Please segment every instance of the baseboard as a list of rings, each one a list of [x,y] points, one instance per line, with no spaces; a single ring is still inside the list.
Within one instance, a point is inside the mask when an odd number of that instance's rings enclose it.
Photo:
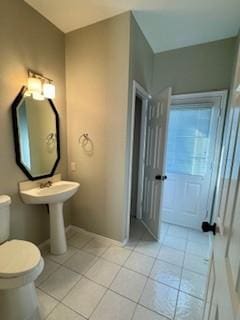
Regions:
[[[98,239],[103,240],[109,241],[112,242],[113,245],[118,246],[124,246],[127,242],[126,238],[125,240],[121,242],[121,241],[114,240],[110,238],[104,236],[91,232],[79,227],[72,225],[70,225],[71,230],[73,230],[80,233],[84,233],[92,236]]]
[[[123,242],[119,241],[108,238],[98,234],[90,232],[82,228],[72,225],[68,225],[65,229],[65,233],[70,232],[68,231],[72,230],[78,233],[82,233],[87,234],[93,236],[93,237],[101,240],[110,241],[113,245],[121,247],[125,246],[128,240],[126,238]],[[47,240],[43,242],[39,245],[38,246],[40,250],[44,250],[49,244],[50,243],[50,239],[47,239]]]

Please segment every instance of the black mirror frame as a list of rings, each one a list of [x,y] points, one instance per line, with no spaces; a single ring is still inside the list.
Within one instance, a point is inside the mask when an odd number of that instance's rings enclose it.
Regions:
[[[60,160],[60,131],[59,116],[55,106],[52,100],[51,99],[47,99],[56,117],[56,129],[57,151],[57,158],[53,167],[50,173],[49,174],[33,177],[30,173],[21,162],[21,157],[19,139],[19,134],[17,118],[17,106],[18,108],[20,102],[24,97],[25,93],[27,89],[25,86],[23,86],[11,106],[12,113],[13,131],[14,135],[15,155],[16,162],[17,164],[29,179],[33,181],[36,180],[53,176],[58,164]]]

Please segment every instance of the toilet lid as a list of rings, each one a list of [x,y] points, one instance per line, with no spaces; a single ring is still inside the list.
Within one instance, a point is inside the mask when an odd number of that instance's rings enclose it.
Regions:
[[[19,276],[30,271],[36,267],[40,263],[41,255],[39,249],[33,244],[29,242],[20,240],[12,240],[6,242],[0,246],[0,277],[7,278]]]

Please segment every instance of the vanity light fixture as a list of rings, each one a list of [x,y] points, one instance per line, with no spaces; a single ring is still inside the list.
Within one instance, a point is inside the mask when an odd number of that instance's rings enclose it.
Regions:
[[[26,93],[27,97],[32,95],[33,99],[38,100],[50,99],[54,99],[55,97],[55,87],[52,80],[42,75],[29,70],[28,73],[28,89]]]
[[[55,87],[50,81],[49,83],[45,82],[43,85],[43,93],[44,97],[50,99],[54,99],[55,97]]]

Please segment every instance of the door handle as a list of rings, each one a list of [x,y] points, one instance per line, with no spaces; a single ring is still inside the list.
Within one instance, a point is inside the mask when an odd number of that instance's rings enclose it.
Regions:
[[[167,179],[167,176],[165,175],[156,175],[155,178],[157,180],[163,181]]]
[[[205,232],[213,232],[213,235],[217,235],[215,234],[220,231],[218,229],[217,226],[217,225],[215,222],[212,226],[209,222],[205,221],[202,224],[202,231]]]

